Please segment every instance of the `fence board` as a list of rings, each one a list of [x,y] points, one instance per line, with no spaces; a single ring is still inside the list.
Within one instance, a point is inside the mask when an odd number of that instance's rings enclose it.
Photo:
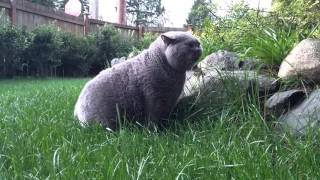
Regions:
[[[61,28],[62,30],[73,33],[77,35],[83,35],[85,27],[84,19],[83,15],[78,17],[66,14],[62,11],[60,11],[27,1],[28,0],[16,0],[16,25],[24,27],[28,30],[32,30],[38,26],[42,25],[53,24]],[[150,32],[158,34],[168,31],[185,31],[188,29],[182,28],[170,28],[148,27],[141,29],[137,27],[130,26],[113,23],[98,20],[94,19],[89,19],[88,27],[87,28],[90,34],[91,33],[97,32],[99,28],[105,25],[109,25],[115,27],[120,33],[123,37],[132,38],[138,38],[142,36],[144,32]],[[0,9],[5,8],[7,12],[11,12],[11,7],[10,0],[0,0]]]

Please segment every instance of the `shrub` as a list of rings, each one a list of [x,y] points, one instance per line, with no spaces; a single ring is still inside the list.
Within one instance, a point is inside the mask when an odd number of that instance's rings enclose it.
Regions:
[[[84,76],[88,76],[91,64],[92,59],[96,51],[94,44],[93,38],[91,36],[85,37],[79,37],[67,32],[60,32],[59,35],[61,39],[62,43],[60,48],[61,60],[61,65],[59,68],[59,76],[66,77],[64,76],[71,77]]]
[[[206,19],[204,25],[202,29],[195,33],[198,35],[204,49],[203,57],[204,57],[216,51],[221,50],[235,51],[235,44],[238,44],[240,42],[246,41],[252,37],[248,33],[258,33],[258,27],[263,23],[261,19],[256,16],[246,5],[240,4],[241,5],[236,5],[232,8],[231,13],[226,16],[220,17],[217,16],[216,20]]]
[[[132,48],[133,44],[132,40],[121,37],[120,33],[117,31],[112,27],[108,26],[105,26],[102,28],[96,33],[93,36],[95,42],[96,50],[97,50],[94,57],[93,58],[92,65],[90,70],[90,74],[96,74],[102,70],[102,69],[106,68],[112,59],[118,57],[127,56],[130,52]]]
[[[80,76],[95,75],[107,66],[110,60],[116,57],[127,56],[132,49],[134,41],[129,39],[122,38],[119,32],[112,27],[106,26],[100,29],[97,33],[83,37],[76,36],[70,33],[64,32],[53,25],[46,25],[38,27],[29,33],[21,29],[11,26],[10,23],[2,23],[0,27],[0,76],[6,76],[23,75],[44,77],[51,76],[66,76],[70,77]],[[146,39],[138,45],[142,48],[148,40]]]
[[[61,37],[60,39],[59,35],[60,30],[52,25],[45,26],[40,26],[32,31],[32,36],[30,39],[30,44],[25,55],[25,62],[30,65],[30,70],[31,74],[34,74],[38,76],[45,77],[50,75],[52,76],[56,76],[58,67],[61,66],[61,53],[60,49],[62,44]]]
[[[150,33],[145,33],[143,38],[138,41],[135,46],[135,48],[136,48],[141,51],[148,48],[153,41],[157,38],[157,35]]]
[[[319,13],[320,9],[320,4],[318,0],[295,0],[291,1],[285,0],[274,0],[272,8],[278,15],[284,18],[292,24],[295,24],[297,27],[297,29],[308,30],[312,29],[318,25],[319,25],[319,21],[320,15]]]
[[[298,34],[295,30],[286,29],[280,28],[275,29],[267,28],[257,35],[255,34],[251,34],[253,38],[247,42],[238,43],[239,49],[247,49],[244,53],[245,56],[254,57],[259,59],[262,63],[267,65],[276,66],[280,65],[283,59],[288,55],[290,51],[293,47],[295,43],[299,41]]]
[[[152,33],[145,33],[144,37],[143,38],[139,40],[134,42],[134,46],[133,46],[130,54],[129,55],[130,57],[134,56],[138,54],[145,49],[147,49],[150,45],[157,37],[158,36]]]
[[[14,27],[7,23],[5,23],[0,25],[0,77],[11,77],[17,74],[23,69],[23,65],[21,56],[23,53],[27,45],[27,41],[26,40],[28,36],[27,32],[19,28]]]
[[[207,19],[204,24],[204,27],[197,33],[204,49],[203,57],[222,49],[236,52],[242,55],[241,57],[254,57],[260,60],[261,63],[275,67],[279,66],[282,61],[290,51],[296,43],[307,37],[319,37],[319,24],[315,26],[314,23],[308,24],[311,26],[303,26],[298,23],[301,22],[288,17],[286,17],[276,13],[267,13],[262,11],[249,9],[246,5],[240,3],[232,7],[231,13],[224,17],[217,17],[217,19],[213,21]]]

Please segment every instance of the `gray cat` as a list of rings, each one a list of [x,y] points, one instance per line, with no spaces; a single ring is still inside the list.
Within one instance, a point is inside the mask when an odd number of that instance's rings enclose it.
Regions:
[[[154,123],[158,123],[162,120],[168,118],[171,111],[175,106],[184,86],[186,71],[191,69],[197,60],[201,56],[202,50],[200,44],[197,39],[193,37],[191,33],[187,32],[167,32],[158,37],[150,46],[149,48],[133,58],[102,71],[94,78],[86,84],[81,93],[75,106],[74,116],[79,120],[82,125],[86,125],[92,122],[99,122],[105,127],[114,130],[119,127],[118,118],[119,113],[127,117],[128,120],[135,121],[142,123],[148,123],[149,120]]]

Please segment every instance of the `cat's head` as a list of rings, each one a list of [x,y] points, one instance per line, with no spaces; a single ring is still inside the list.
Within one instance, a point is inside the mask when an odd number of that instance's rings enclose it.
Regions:
[[[189,32],[178,32],[172,31],[162,34],[160,37],[163,42],[164,48],[163,48],[165,52],[164,53],[166,57],[168,64],[174,69],[181,71],[191,70],[194,65],[201,55],[202,53],[202,48],[199,41]]]

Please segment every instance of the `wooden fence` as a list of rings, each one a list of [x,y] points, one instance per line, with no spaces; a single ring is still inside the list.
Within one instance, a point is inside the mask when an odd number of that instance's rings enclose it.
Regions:
[[[133,37],[138,38],[142,37],[145,32],[149,32],[158,34],[169,31],[186,31],[188,28],[180,28],[160,27],[162,28],[154,27],[137,27],[124,25],[102,21],[94,19],[89,19],[87,15],[82,15],[78,17],[66,14],[62,11],[49,8],[38,4],[32,3],[26,0],[0,0],[0,9],[4,9],[5,13],[10,17],[10,21],[15,25],[24,27],[28,30],[31,30],[40,25],[53,24],[61,28],[62,30],[73,33],[77,35],[85,35],[89,33],[96,32],[98,28],[107,24],[115,27],[123,36],[128,37]]]

